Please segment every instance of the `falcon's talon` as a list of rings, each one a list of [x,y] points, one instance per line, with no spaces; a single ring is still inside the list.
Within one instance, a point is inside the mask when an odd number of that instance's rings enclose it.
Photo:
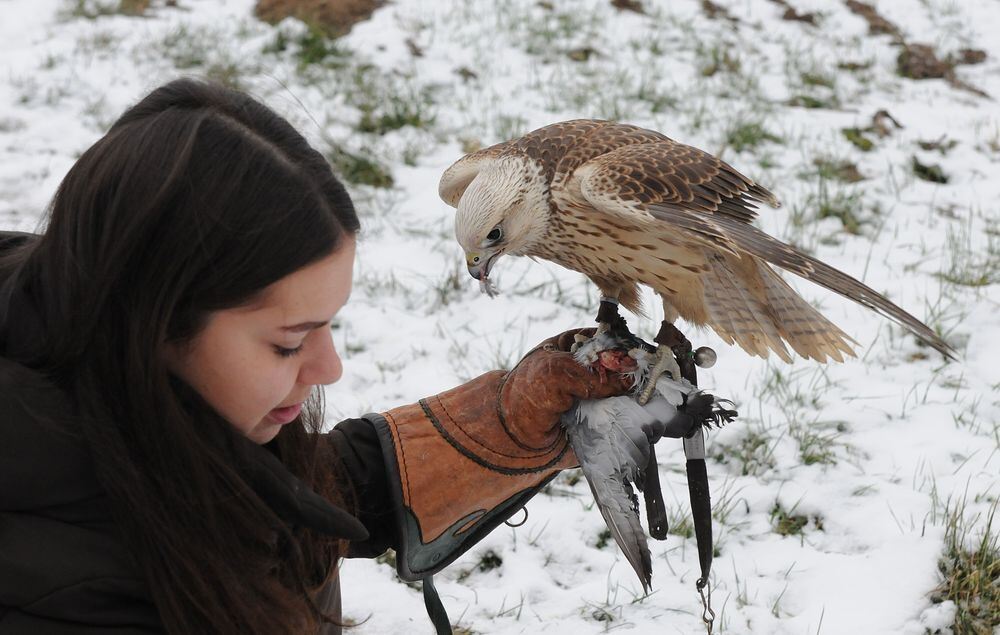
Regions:
[[[681,376],[679,367],[670,347],[660,345],[655,352],[655,362],[650,370],[644,386],[638,397],[638,403],[643,406],[648,402],[654,391],[658,378],[665,373],[670,373],[671,379],[678,380]]]
[[[667,355],[667,368],[666,372],[670,374],[671,378],[675,380],[680,380],[682,376],[679,366],[676,360],[672,355]]]

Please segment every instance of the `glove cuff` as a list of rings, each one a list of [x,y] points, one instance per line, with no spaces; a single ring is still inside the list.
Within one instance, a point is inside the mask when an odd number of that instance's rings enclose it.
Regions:
[[[417,580],[436,572],[454,560],[518,510],[562,469],[577,464],[564,435],[559,434],[549,450],[526,450],[507,434],[499,420],[495,396],[504,372],[489,373],[458,388],[384,413],[365,416],[377,430],[389,476],[389,484],[399,530],[396,563],[398,573],[405,580]]]

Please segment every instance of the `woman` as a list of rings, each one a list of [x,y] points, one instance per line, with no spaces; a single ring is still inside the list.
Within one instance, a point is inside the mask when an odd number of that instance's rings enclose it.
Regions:
[[[417,404],[346,421],[323,435],[319,385],[337,382],[342,368],[331,338],[330,322],[348,298],[358,221],[349,198],[323,158],[282,118],[242,93],[191,79],[165,84],[130,109],[77,161],[58,189],[43,236],[0,233],[0,568],[0,633],[170,632],[311,633],[339,617],[336,566],[340,556],[373,556],[393,546],[401,576],[416,580],[441,569],[513,513],[561,469],[576,464],[557,420],[576,398],[621,394],[629,387],[624,376],[604,382],[574,362],[567,351],[573,332],[542,343],[509,372],[495,371]]]

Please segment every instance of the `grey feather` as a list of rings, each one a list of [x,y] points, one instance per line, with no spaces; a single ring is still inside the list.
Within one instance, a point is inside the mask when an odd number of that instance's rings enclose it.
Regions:
[[[642,345],[628,351],[639,366],[632,374],[635,387],[633,395],[580,401],[570,410],[562,415],[562,423],[595,499],[596,504],[613,536],[642,583],[644,591],[649,592],[652,571],[650,553],[645,532],[639,521],[639,504],[633,486],[642,491],[651,445],[664,436],[679,438],[689,435],[696,424],[704,424],[705,420],[697,421],[683,412],[689,397],[700,394],[695,386],[683,379],[676,381],[665,375],[659,378],[653,396],[645,406],[639,405],[635,397],[644,382],[649,366],[649,351]],[[576,359],[587,367],[597,361],[599,351],[624,347],[620,337],[602,333],[582,344],[575,352]],[[712,409],[719,402],[712,398]]]

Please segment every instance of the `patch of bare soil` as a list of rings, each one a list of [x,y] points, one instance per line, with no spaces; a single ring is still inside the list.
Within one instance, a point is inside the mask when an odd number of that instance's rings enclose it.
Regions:
[[[958,53],[943,60],[938,58],[932,45],[916,43],[907,43],[900,29],[894,24],[879,14],[874,6],[857,0],[846,0],[845,3],[849,10],[865,19],[869,26],[869,33],[873,35],[887,34],[892,36],[895,44],[903,47],[897,58],[897,71],[900,76],[912,79],[945,79],[951,86],[980,96],[989,98],[988,94],[980,89],[958,78],[954,69],[957,64],[973,64],[982,62],[986,57],[985,51],[974,49],[961,49]]]
[[[898,27],[880,15],[877,11],[874,6],[857,0],[847,0],[846,5],[852,12],[862,17],[868,22],[869,28],[869,33],[873,35],[887,34],[892,36],[896,39],[902,41],[902,35]]]
[[[905,44],[897,59],[897,69],[900,76],[917,79],[945,78],[951,73],[953,66],[946,62],[937,58],[934,48],[925,44]]]
[[[711,19],[715,19],[722,18],[735,23],[740,21],[738,19],[728,12],[727,8],[717,4],[709,0],[702,0],[701,7],[704,13]]]
[[[348,33],[353,25],[369,18],[375,10],[384,4],[384,0],[258,0],[255,10],[255,15],[262,20],[274,24],[287,17],[294,17],[314,28],[330,36],[336,37]]]
[[[796,21],[806,23],[814,26],[817,25],[817,14],[814,12],[801,13],[785,0],[770,0],[775,4],[779,5],[785,9],[781,19],[788,21]]]
[[[968,64],[970,65],[982,63],[987,59],[987,54],[984,50],[964,48],[966,49],[960,49],[955,56],[954,63],[959,64]]]
[[[933,47],[925,44],[905,44],[897,59],[897,70],[901,76],[913,79],[930,79],[937,78],[944,79],[953,87],[967,91],[983,97],[990,97],[987,93],[976,87],[958,78],[955,72],[956,61],[950,58],[943,60],[938,58]],[[970,56],[975,59],[974,55]]]
[[[140,16],[145,14],[146,10],[150,9],[150,0],[121,0],[119,4],[121,12],[126,15]],[[169,1],[166,6],[170,6]]]
[[[645,14],[645,8],[640,0],[611,0],[612,6],[620,10],[626,10],[641,14]]]

